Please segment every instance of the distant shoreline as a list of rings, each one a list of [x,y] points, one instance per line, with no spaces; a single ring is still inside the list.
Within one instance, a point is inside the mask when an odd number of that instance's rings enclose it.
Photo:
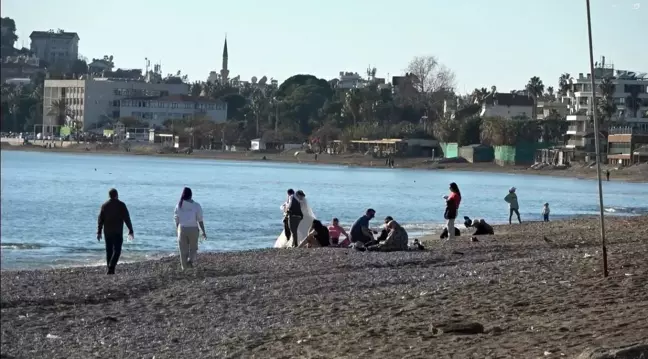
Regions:
[[[183,154],[163,154],[135,149],[131,152],[126,152],[119,150],[104,149],[87,151],[83,145],[67,148],[46,149],[38,146],[17,146],[9,145],[2,143],[2,151],[16,151],[73,154],[146,156],[185,159],[209,159],[213,160],[275,162],[297,164],[324,165],[331,165],[372,168],[386,168],[383,159],[378,159],[360,154],[343,154],[337,155],[319,154],[317,160],[313,154],[302,153],[298,156],[293,155],[298,150],[279,153],[229,152],[205,150],[195,150],[191,155]],[[596,170],[579,165],[566,169],[544,169],[536,170],[530,169],[526,166],[500,166],[494,163],[442,163],[434,162],[427,158],[395,158],[395,169],[413,169],[447,171],[464,171],[531,175],[540,175],[558,177],[567,177],[581,179],[596,179]],[[603,170],[609,167],[611,174],[611,181],[617,181],[637,183],[648,183],[648,164],[643,164],[641,169],[632,167],[619,170],[609,166],[604,167]]]

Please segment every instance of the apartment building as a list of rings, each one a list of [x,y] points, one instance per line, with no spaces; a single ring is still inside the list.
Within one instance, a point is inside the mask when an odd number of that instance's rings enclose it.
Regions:
[[[39,59],[44,60],[50,63],[65,62],[70,62],[78,59],[79,37],[76,32],[66,32],[62,30],[51,30],[47,31],[33,31],[30,36],[31,42],[30,49]]]
[[[146,97],[136,97],[126,98],[120,101],[120,117],[134,117],[147,121],[151,127],[162,126],[165,121],[171,119],[183,119],[195,117],[201,117],[206,118],[215,123],[221,123],[227,121],[227,103],[203,97],[196,97],[185,95],[170,95],[168,96]]]
[[[611,164],[628,165],[633,162],[633,153],[638,150],[643,146],[648,144],[648,131],[638,130],[632,127],[615,127],[610,129],[608,137],[608,153],[607,157]]]
[[[52,105],[57,101],[64,101],[68,117],[81,122],[85,131],[96,128],[107,120],[115,120],[122,116],[120,112],[120,101],[127,98],[140,97],[161,97],[173,95],[188,95],[189,85],[183,84],[150,83],[141,81],[130,81],[121,79],[99,78],[90,78],[77,80],[45,80],[44,87],[43,112],[43,133],[52,134],[56,126],[61,125],[57,120],[56,111]]]

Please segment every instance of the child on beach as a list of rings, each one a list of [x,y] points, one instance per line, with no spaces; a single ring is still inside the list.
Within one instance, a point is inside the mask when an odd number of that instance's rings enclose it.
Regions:
[[[544,222],[549,222],[549,216],[550,212],[549,203],[545,203],[543,207],[542,213]]]

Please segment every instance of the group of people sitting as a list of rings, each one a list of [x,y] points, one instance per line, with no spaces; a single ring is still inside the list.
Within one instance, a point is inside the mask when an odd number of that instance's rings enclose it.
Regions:
[[[472,219],[468,216],[464,216],[464,225],[467,229],[470,228],[474,228],[475,230],[471,238],[474,241],[478,241],[476,236],[483,235],[494,235],[494,228],[483,219]],[[440,239],[447,239],[449,238],[447,226],[440,235]],[[461,236],[461,231],[456,227],[454,227],[454,236]]]
[[[371,229],[369,225],[371,220],[375,217],[376,212],[372,209],[367,209],[365,214],[356,220],[348,234],[340,224],[338,219],[334,218],[328,227],[324,226],[321,221],[315,219],[305,240],[300,243],[298,247],[312,248],[315,247],[353,247],[360,250],[379,251],[387,252],[390,251],[400,251],[407,250],[409,245],[409,239],[407,231],[397,222],[390,215],[385,218],[381,231]],[[345,238],[341,240],[343,235]]]

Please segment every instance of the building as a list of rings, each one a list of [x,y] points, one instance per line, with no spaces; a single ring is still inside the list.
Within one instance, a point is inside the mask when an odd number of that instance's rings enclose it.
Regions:
[[[536,116],[537,120],[542,120],[550,118],[554,115],[561,119],[565,118],[569,112],[568,105],[564,103],[556,101],[539,101],[537,104]]]
[[[342,89],[350,89],[361,88],[366,85],[367,81],[362,78],[358,73],[339,71],[339,77],[337,83],[337,88]]]
[[[33,31],[30,36],[31,42],[30,49],[39,59],[44,60],[52,64],[59,62],[71,62],[78,59],[78,45],[80,38],[76,32],[66,32],[60,29],[56,31],[52,30],[46,31]]]
[[[227,121],[227,103],[202,97],[194,97],[187,95],[168,95],[170,96],[142,97],[131,97],[123,99],[119,101],[120,117],[132,117],[147,121],[151,127],[161,127],[166,120],[173,119],[182,119],[202,117],[216,123],[221,123]]]
[[[496,93],[491,93],[484,98],[480,115],[482,117],[499,117],[507,119],[533,119],[533,109],[535,105],[534,99],[530,96],[514,93]]]
[[[607,158],[610,163],[622,165],[630,165],[633,161],[633,153],[643,146],[648,144],[648,131],[637,130],[631,127],[615,127],[610,129],[608,137],[608,153]]]
[[[66,80],[45,80],[43,98],[43,132],[49,134],[54,133],[54,128],[62,123],[57,123],[57,112],[63,108],[53,109],[54,101],[65,101],[65,111],[70,118],[82,122],[84,131],[100,127],[104,122],[113,121],[121,117],[120,108],[120,100],[131,97],[148,97],[178,95],[187,95],[190,87],[186,84],[149,83],[141,81],[133,81],[105,78],[98,78],[94,79]]]
[[[39,59],[35,56],[21,55],[16,56],[7,56],[2,59],[0,65],[1,81],[5,83],[7,79],[18,78],[28,78],[39,72],[43,72],[45,70],[41,66]]]

